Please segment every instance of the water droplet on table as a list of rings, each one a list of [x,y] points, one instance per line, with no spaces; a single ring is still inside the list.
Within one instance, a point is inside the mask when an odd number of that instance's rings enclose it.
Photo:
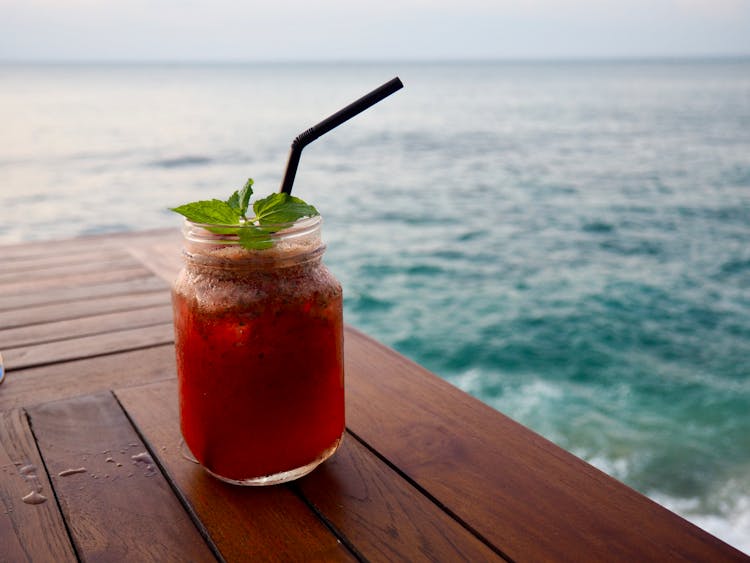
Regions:
[[[146,474],[148,476],[155,474],[155,464],[153,460],[150,455],[146,452],[142,452],[131,456],[131,458],[136,465],[141,464],[145,464]]]
[[[131,456],[132,461],[133,460],[137,463],[141,462],[143,463],[150,464],[154,463],[150,455],[146,452],[142,452]]]
[[[22,497],[22,501],[27,504],[36,505],[46,502],[47,499],[48,498],[36,491],[33,491]]]
[[[69,476],[74,474],[83,473],[87,471],[88,470],[84,467],[81,467],[77,468],[72,468],[61,471],[58,474],[59,477],[64,477]]]

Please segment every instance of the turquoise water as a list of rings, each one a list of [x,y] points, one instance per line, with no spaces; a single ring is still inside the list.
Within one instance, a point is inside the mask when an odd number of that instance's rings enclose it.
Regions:
[[[407,88],[305,149],[294,192],[318,205],[326,220],[327,261],[345,287],[347,321],[398,350],[472,394],[735,545],[750,549],[750,60],[717,61],[179,66],[3,66],[0,74],[0,242],[11,242],[179,224],[164,208],[197,198],[223,197],[253,175],[259,194],[277,190],[292,137],[363,93],[398,74]]]

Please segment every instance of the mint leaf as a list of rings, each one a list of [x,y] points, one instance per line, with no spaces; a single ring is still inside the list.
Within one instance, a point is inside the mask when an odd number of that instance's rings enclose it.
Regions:
[[[249,205],[249,201],[253,193],[252,186],[254,182],[252,179],[248,179],[246,183],[242,189],[234,192],[226,202],[229,206],[236,210],[242,218],[246,219],[246,213]]]
[[[287,223],[291,223],[301,218],[319,215],[317,209],[313,206],[306,203],[301,199],[285,193],[275,193],[254,203],[253,208],[256,215],[255,219],[260,225]]]
[[[256,226],[252,227],[243,227],[239,229],[239,238],[240,242],[244,248],[251,249],[261,250],[273,247],[273,242],[270,237],[271,231],[265,230]]]
[[[229,198],[226,202],[232,209],[236,211],[240,215],[244,215],[241,211],[239,191],[235,191]]]
[[[252,186],[255,182],[250,178],[249,178],[239,194],[240,207],[242,216],[244,217],[246,213],[249,206],[249,202],[253,192]]]
[[[233,208],[229,203],[216,199],[211,199],[190,203],[170,209],[184,216],[190,221],[197,223],[224,225],[228,225],[239,224],[240,215],[237,209]]]

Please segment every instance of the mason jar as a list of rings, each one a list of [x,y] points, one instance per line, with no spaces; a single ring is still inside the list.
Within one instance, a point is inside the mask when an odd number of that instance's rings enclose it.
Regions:
[[[184,222],[184,266],[172,288],[181,432],[188,455],[217,478],[239,485],[269,485],[303,477],[335,452],[345,432],[342,293],[340,284],[322,262],[325,247],[321,239],[321,216],[317,216],[274,227],[272,234],[253,225],[234,227]]]

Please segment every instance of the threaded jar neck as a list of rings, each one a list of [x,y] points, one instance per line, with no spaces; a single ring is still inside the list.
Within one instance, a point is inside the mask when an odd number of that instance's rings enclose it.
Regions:
[[[187,266],[194,266],[230,270],[260,269],[267,270],[299,265],[312,261],[319,261],[325,249],[321,236],[322,217],[316,216],[309,218],[304,218],[293,223],[266,225],[261,228],[255,225],[215,225],[195,223],[185,219],[182,230],[184,241],[183,253]]]

